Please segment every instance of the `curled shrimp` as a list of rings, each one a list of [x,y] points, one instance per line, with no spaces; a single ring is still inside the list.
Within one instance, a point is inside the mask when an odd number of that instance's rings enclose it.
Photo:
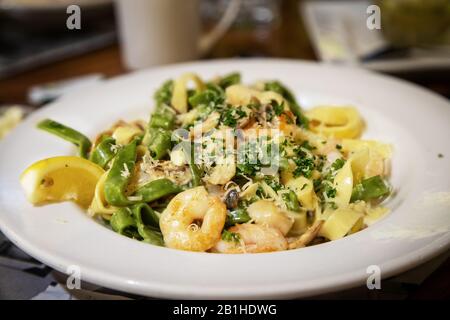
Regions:
[[[190,251],[206,251],[215,245],[221,237],[221,233],[225,223],[226,215],[226,208],[220,198],[216,196],[209,195],[205,188],[201,186],[181,192],[172,199],[167,207],[162,214],[160,220],[160,228],[162,232],[166,246],[172,248]]]
[[[234,254],[232,253],[258,253],[288,250],[288,245],[287,241],[281,232],[277,229],[264,225],[245,223],[247,224],[242,224],[231,227],[228,231],[237,234],[238,236],[235,241],[220,240],[212,249],[213,252]]]

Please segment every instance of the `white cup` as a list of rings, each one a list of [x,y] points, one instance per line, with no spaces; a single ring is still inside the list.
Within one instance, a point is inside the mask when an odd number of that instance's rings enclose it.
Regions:
[[[208,51],[212,46],[229,28],[237,16],[241,0],[231,0],[229,5],[222,18],[212,31],[205,35],[201,36],[199,0],[116,0],[116,9],[119,26],[119,32],[123,62],[130,69],[139,69],[157,65],[196,59],[202,54]]]

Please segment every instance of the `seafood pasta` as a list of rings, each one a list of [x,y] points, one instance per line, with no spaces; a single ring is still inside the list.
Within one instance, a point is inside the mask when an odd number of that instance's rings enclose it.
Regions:
[[[27,168],[21,176],[21,182],[29,201],[36,205],[64,201],[75,201],[91,216],[101,220],[114,231],[122,235],[151,244],[182,250],[222,253],[256,253],[289,250],[339,239],[368,227],[389,211],[381,205],[391,192],[389,182],[391,146],[382,142],[360,139],[366,124],[353,106],[319,106],[304,111],[290,90],[278,81],[262,81],[249,85],[242,85],[240,74],[234,73],[206,81],[191,72],[163,83],[154,96],[155,107],[148,121],[140,120],[129,122],[121,120],[101,132],[92,140],[70,127],[49,119],[42,120],[37,126],[78,146],[78,156],[61,156],[39,161]]]

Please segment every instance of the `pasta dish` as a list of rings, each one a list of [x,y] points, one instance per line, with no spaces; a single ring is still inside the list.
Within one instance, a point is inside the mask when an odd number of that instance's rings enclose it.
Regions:
[[[182,250],[217,253],[255,253],[291,250],[339,239],[368,227],[389,212],[381,203],[391,194],[391,187],[387,180],[390,172],[391,145],[382,142],[360,139],[366,124],[357,110],[351,106],[317,106],[308,110],[302,109],[291,91],[279,81],[260,81],[251,85],[242,85],[240,73],[233,73],[206,81],[191,72],[164,82],[154,95],[155,108],[148,120],[118,121],[91,140],[81,133],[61,123],[48,119],[40,121],[37,127],[77,145],[79,156],[60,156],[35,162],[23,172],[20,179],[28,200],[35,205],[74,200],[91,216],[102,221],[114,231],[124,236],[151,244]]]

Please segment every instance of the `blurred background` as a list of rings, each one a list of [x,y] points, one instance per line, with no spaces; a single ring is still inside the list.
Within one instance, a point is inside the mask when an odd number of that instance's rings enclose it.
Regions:
[[[450,97],[450,0],[329,0],[312,1],[296,0],[164,0],[116,0],[116,11],[112,0],[0,0],[0,104],[41,104],[47,100],[29,89],[34,86],[81,76],[88,76],[90,82],[100,81],[100,77],[110,77],[136,69],[187,60],[238,57],[277,57],[323,61],[327,63],[346,64],[392,74],[422,84],[443,95]],[[69,15],[66,11],[68,4],[78,4],[81,9],[81,29],[68,30],[65,23]],[[366,22],[369,16],[366,9],[372,4],[377,4],[381,10],[381,30],[367,28]],[[201,48],[196,48],[196,41],[205,43]],[[216,34],[204,35],[209,31]]]
[[[350,66],[388,74],[414,82],[450,99],[450,0],[198,0],[0,0],[0,140],[27,114],[70,91],[97,84],[105,79],[139,69],[184,61],[240,57],[270,57],[299,59]],[[0,297],[32,297],[47,288],[52,270],[26,256],[0,235]],[[391,284],[392,290],[386,294],[396,298],[449,298],[450,264],[447,255],[425,269]],[[22,281],[30,284],[21,291],[6,289]],[[80,7],[80,17],[73,8],[69,10],[68,6],[74,4]],[[80,18],[81,29],[76,28],[76,18]],[[377,29],[377,18],[381,18],[380,25]],[[345,293],[354,298],[356,293]],[[31,281],[26,277],[39,277]]]

